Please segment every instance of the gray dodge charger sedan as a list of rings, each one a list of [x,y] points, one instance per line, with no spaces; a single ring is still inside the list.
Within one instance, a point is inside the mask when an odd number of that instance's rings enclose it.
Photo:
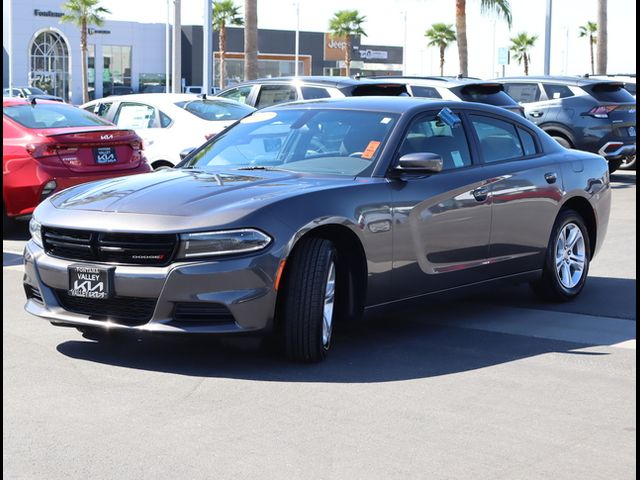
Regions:
[[[31,239],[24,250],[26,310],[57,325],[74,326],[91,338],[109,329],[155,332],[215,333],[278,332],[291,359],[319,362],[328,352],[334,323],[359,318],[365,310],[452,289],[504,279],[530,282],[538,293],[552,300],[570,300],[579,294],[586,281],[590,261],[601,246],[606,233],[611,196],[607,164],[601,156],[565,149],[527,120],[500,108],[475,103],[430,101],[412,98],[365,97],[290,103],[253,113],[190,154],[176,169],[79,185],[51,197],[38,206],[30,223]]]

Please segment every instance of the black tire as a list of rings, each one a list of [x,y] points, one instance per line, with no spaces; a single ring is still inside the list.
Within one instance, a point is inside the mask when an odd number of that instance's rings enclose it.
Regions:
[[[539,280],[531,284],[534,290],[542,299],[547,300],[560,302],[572,300],[579,295],[585,284],[588,275],[589,265],[591,257],[591,246],[587,228],[582,217],[577,212],[567,209],[560,212],[554,224],[551,234],[546,253],[542,276]],[[585,255],[585,263],[582,272],[582,276],[577,284],[571,288],[564,286],[559,278],[556,267],[556,242],[562,229],[570,224],[575,224],[580,230],[584,239]]]
[[[636,157],[637,156],[633,155],[624,158],[622,163],[620,167],[618,167],[622,170],[636,170]]]
[[[555,135],[552,135],[552,138],[558,143],[562,146],[569,149],[573,148],[573,146],[569,140],[564,137]]]
[[[278,315],[278,322],[284,326],[284,337],[287,356],[293,360],[310,363],[322,361],[326,356],[330,346],[330,341],[325,344],[323,340],[323,314],[328,276],[331,266],[336,264],[336,251],[332,242],[323,238],[310,237],[300,240],[288,261],[280,292]],[[335,321],[335,306],[334,302],[333,320]]]
[[[165,160],[157,160],[151,165],[154,170],[171,169],[175,166],[170,162]]]
[[[619,169],[623,162],[623,159],[617,159],[613,160],[608,160],[608,165],[609,173],[613,173]]]

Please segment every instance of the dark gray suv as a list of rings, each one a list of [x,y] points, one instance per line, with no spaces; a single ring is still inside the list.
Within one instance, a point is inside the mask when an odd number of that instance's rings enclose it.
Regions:
[[[626,90],[622,82],[607,81],[578,77],[541,77],[518,77],[495,79],[503,84],[507,93],[525,107],[525,117],[538,125],[563,146],[598,153],[608,160],[610,172],[617,170],[626,158],[635,155],[636,147],[636,107],[634,97]]]

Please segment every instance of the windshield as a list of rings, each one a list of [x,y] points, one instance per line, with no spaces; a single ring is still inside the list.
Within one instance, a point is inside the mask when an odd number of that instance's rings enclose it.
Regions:
[[[251,115],[217,137],[187,160],[181,167],[208,170],[224,167],[241,168],[277,168],[300,172],[356,176],[373,166],[381,152],[384,142],[397,120],[397,115],[377,112],[338,110],[321,110],[284,109],[276,111],[262,111]]]
[[[246,116],[255,110],[254,108],[246,105],[234,102],[229,102],[217,100],[209,100],[197,99],[197,100],[177,102],[176,105],[201,119],[209,121],[231,121],[240,119]]]

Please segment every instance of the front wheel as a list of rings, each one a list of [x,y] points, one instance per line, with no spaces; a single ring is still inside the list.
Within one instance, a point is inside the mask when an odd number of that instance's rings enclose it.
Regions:
[[[279,313],[283,318],[286,352],[289,359],[306,362],[318,362],[325,358],[330,347],[336,308],[335,309],[336,279],[336,252],[332,241],[320,238],[310,237],[300,241],[288,262],[284,283],[280,292],[281,298]]]
[[[571,142],[564,137],[558,136],[552,136],[552,138],[558,143],[565,148],[569,149],[573,148]]]
[[[566,301],[571,300],[579,295],[583,288],[587,278],[591,253],[588,232],[582,217],[576,212],[572,210],[563,210],[559,215],[555,222],[547,249],[542,278],[532,285],[537,293],[545,299],[557,301]]]
[[[634,155],[629,155],[631,156],[624,157],[621,165],[619,168],[623,170],[635,170],[636,168],[636,156]]]
[[[608,161],[608,165],[609,173],[613,173],[619,169],[623,162],[623,159],[613,159]]]

